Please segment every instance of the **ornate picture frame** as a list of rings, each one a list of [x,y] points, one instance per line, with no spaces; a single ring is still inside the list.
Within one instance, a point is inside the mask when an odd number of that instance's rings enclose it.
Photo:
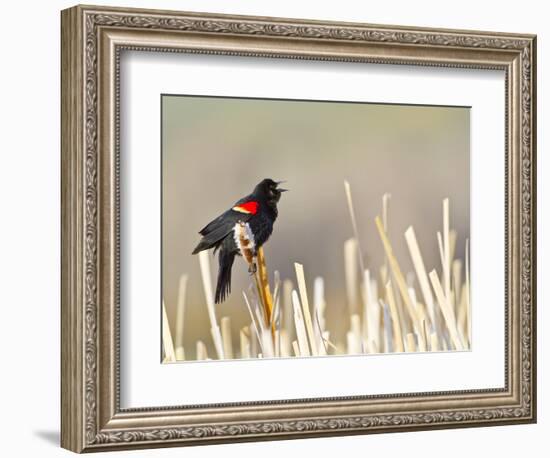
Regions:
[[[86,6],[78,6],[62,11],[62,189],[62,251],[61,358],[62,364],[61,445],[71,451],[82,452],[258,440],[264,440],[525,423],[536,422],[536,36],[529,35],[373,25]],[[490,389],[293,400],[134,409],[120,408],[119,298],[119,190],[120,54],[129,51],[212,54],[257,57],[499,70],[505,71],[505,138],[506,160],[504,199],[506,203],[505,240],[505,388]]]

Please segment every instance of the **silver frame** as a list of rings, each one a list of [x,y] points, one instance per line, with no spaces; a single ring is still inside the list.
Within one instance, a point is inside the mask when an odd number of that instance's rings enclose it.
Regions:
[[[528,35],[237,16],[85,6],[78,6],[62,11],[62,335],[62,407],[61,446],[77,452],[259,440],[535,422],[536,416],[536,167],[535,154],[536,36]],[[119,401],[119,250],[119,54],[128,49],[150,52],[177,52],[277,58],[490,69],[500,69],[506,72],[506,134],[505,243],[506,273],[505,374],[506,386],[502,389],[364,396],[138,409],[121,409]]]

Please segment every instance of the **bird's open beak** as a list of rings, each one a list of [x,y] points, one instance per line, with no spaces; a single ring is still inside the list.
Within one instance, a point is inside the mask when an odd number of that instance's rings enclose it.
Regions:
[[[289,190],[287,189],[281,188],[277,188],[278,191],[282,193],[282,192],[286,192]],[[276,183],[278,187],[281,184],[286,182],[286,180],[281,180],[283,181],[277,181]]]

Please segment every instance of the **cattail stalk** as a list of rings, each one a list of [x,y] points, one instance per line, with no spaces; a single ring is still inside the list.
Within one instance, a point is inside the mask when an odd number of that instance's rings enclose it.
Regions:
[[[372,269],[358,271],[363,265],[363,257],[358,241],[357,227],[349,183],[345,182],[346,195],[355,236],[344,243],[346,287],[349,308],[342,321],[346,326],[343,338],[330,343],[324,311],[330,310],[325,298],[325,280],[317,276],[313,283],[312,309],[309,300],[303,265],[296,263],[296,290],[290,280],[282,280],[276,271],[274,275],[272,294],[263,249],[258,250],[256,258],[246,258],[256,266],[254,281],[243,295],[251,321],[237,332],[239,343],[238,347],[233,347],[230,317],[226,316],[217,322],[209,260],[206,251],[199,255],[202,280],[216,358],[258,358],[361,353],[463,350],[469,348],[471,339],[470,278],[468,239],[466,239],[465,260],[455,259],[457,232],[450,229],[448,198],[443,201],[443,230],[437,233],[437,243],[442,268],[441,275],[433,269],[428,276],[414,230],[411,225],[404,233],[414,270],[408,273],[406,281],[392,247],[388,234],[388,218],[389,194],[384,194],[382,218],[377,216],[374,221],[384,250],[384,263],[380,268],[380,280],[371,278]],[[164,361],[183,360],[185,298],[188,275],[182,275],[180,279],[173,326],[176,338],[174,343],[164,302],[162,308],[163,333],[162,337]],[[207,347],[202,339],[196,342],[197,360],[208,359]]]
[[[455,315],[458,315],[460,308],[461,281],[462,263],[460,259],[453,259],[451,267],[452,279],[451,277],[452,285],[452,289],[454,293],[452,296],[455,311]]]
[[[291,343],[294,338],[293,309],[292,300],[291,298],[293,289],[293,284],[291,280],[285,279],[282,285],[282,310],[281,317],[282,321],[281,326],[286,332],[287,338],[288,336],[289,352],[291,348]]]
[[[291,356],[291,343],[286,329],[281,329],[280,332],[280,343],[279,356],[282,357],[287,357]]]
[[[255,322],[257,321],[252,310],[250,303],[247,296],[245,292],[243,290],[243,297],[249,313],[251,320],[252,327],[254,328],[255,333],[257,340],[253,340],[253,344],[254,346],[254,342],[258,342],[261,347],[262,343],[262,340],[260,336],[260,334],[259,325]]]
[[[233,349],[231,333],[231,321],[229,317],[223,317],[221,320],[221,328],[222,340],[225,357],[229,359],[233,359]]]
[[[308,339],[303,317],[302,313],[302,309],[298,295],[297,291],[293,289],[292,296],[292,300],[294,311],[294,319],[299,350],[299,354],[302,356],[309,356],[310,354],[308,343]]]
[[[443,200],[443,247],[444,259],[443,270],[444,290],[447,301],[451,302],[451,297],[450,293],[451,289],[451,258],[450,237],[449,230],[450,232],[449,209],[449,199],[447,198]]]
[[[179,282],[176,315],[176,327],[175,352],[177,360],[185,360],[184,347],[184,324],[185,304],[188,276],[184,274],[185,275],[181,275]]]
[[[292,340],[292,346],[295,357],[296,355],[297,357],[302,356],[300,350],[298,343],[295,339],[293,342]]]
[[[358,229],[352,200],[351,189],[350,185],[348,181],[344,181],[345,190],[351,221],[355,239],[357,243],[357,254],[360,267],[363,273],[365,269],[363,258],[363,253],[360,246]]]
[[[419,329],[419,317],[411,302],[408,292],[407,286],[398,263],[393,253],[393,250],[384,230],[379,216],[376,216],[375,222],[387,256],[389,264],[398,287],[398,289],[415,328],[415,329]]]
[[[460,339],[456,324],[456,321],[453,310],[445,295],[438,276],[435,270],[432,270],[429,275],[434,290],[449,331],[452,342],[456,349],[463,350],[464,348],[463,344]]]
[[[219,359],[224,359],[223,344],[220,329],[218,325],[215,312],[214,300],[209,257],[207,251],[201,251],[199,254],[199,260],[204,292],[206,300],[206,303],[211,325],[211,332],[216,352]]]
[[[383,312],[383,348],[380,348],[380,351],[386,353],[392,353],[394,350],[393,344],[394,340],[392,329],[392,323],[390,311],[388,305],[380,301],[380,306]]]
[[[240,331],[239,338],[240,336],[240,346],[241,358],[245,358],[246,359],[251,357],[250,346],[249,332],[247,327],[245,325]]]
[[[405,237],[417,276],[418,281],[424,300],[426,304],[432,325],[432,326],[437,327],[436,322],[436,317],[433,297],[423,259],[419,248],[414,230],[412,226],[410,226],[405,233]]]
[[[255,276],[257,283],[258,292],[264,311],[265,322],[267,327],[270,328],[274,337],[275,327],[271,320],[273,308],[273,298],[271,294],[268,275],[263,247],[259,247],[257,251],[257,270]]]
[[[434,332],[430,334],[430,351],[435,352],[440,351],[439,339],[437,334]]]
[[[162,305],[162,338],[165,357],[164,362],[176,362],[176,357],[172,337],[165,305],[163,300]]]
[[[303,265],[298,263],[294,263],[295,268],[300,297],[303,313],[304,322],[312,354],[317,355],[318,353],[317,348],[317,344],[313,327],[309,305],[305,277],[303,267]]]
[[[415,352],[416,350],[416,344],[415,337],[413,333],[408,333],[406,337],[405,346],[406,344],[406,351],[409,352]]]
[[[469,241],[470,240],[466,239],[465,250],[465,273],[466,281],[465,279],[466,291],[466,322],[467,330],[468,342],[471,343],[471,319],[470,296],[470,273],[469,250]]]
[[[386,296],[387,298],[391,316],[393,336],[393,347],[395,352],[402,352],[404,351],[402,334],[400,320],[391,285],[391,281],[386,284]]]
[[[198,342],[197,340],[196,346],[197,360],[205,360],[209,359],[207,350],[206,346],[203,341],[199,340]]]
[[[344,246],[344,261],[347,298],[349,311],[350,315],[358,312],[358,308],[358,270],[357,258],[358,248],[357,241],[354,237],[345,241]]]

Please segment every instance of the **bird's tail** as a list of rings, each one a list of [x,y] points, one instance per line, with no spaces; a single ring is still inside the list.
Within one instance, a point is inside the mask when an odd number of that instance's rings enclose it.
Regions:
[[[216,290],[215,295],[215,303],[222,303],[231,291],[231,276],[232,266],[235,258],[235,254],[236,253],[221,249],[219,253],[219,266]]]
[[[195,248],[192,253],[193,255],[197,254],[201,251],[209,249],[212,247],[212,243],[206,239],[204,238],[202,238],[198,245]]]

